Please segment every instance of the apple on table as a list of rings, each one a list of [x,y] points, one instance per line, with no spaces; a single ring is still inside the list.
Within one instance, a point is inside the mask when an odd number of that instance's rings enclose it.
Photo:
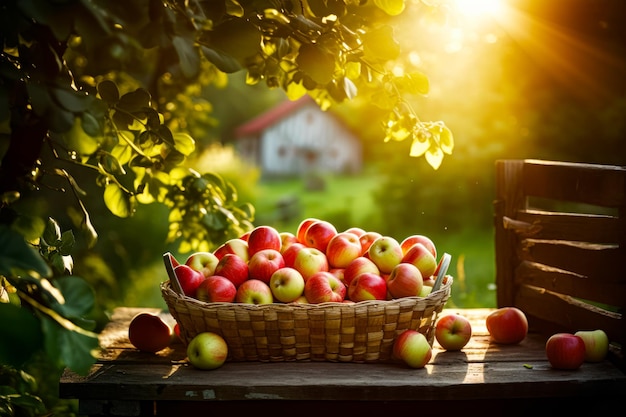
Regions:
[[[225,340],[218,334],[211,332],[201,332],[192,338],[187,347],[187,356],[189,361],[193,367],[202,370],[212,370],[220,367],[226,362],[228,355],[228,346]]]
[[[545,345],[546,355],[551,366],[556,369],[569,370],[574,370],[579,368],[585,360],[586,351],[584,340],[579,336],[568,333],[556,333],[549,337]]]
[[[575,334],[583,339],[585,346],[585,362],[600,362],[606,358],[609,350],[609,340],[607,335],[602,329],[597,329],[595,330],[578,330]]]
[[[141,351],[155,353],[169,346],[174,335],[173,328],[166,323],[159,315],[147,312],[140,312],[131,319],[128,330],[128,336],[129,340],[133,346]]]
[[[489,333],[494,342],[502,344],[517,344],[524,340],[528,332],[528,321],[523,311],[515,307],[508,306],[499,308],[489,314],[486,318],[486,326]]]
[[[439,344],[447,351],[457,351],[465,347],[470,340],[472,335],[472,329],[471,324],[468,318],[460,314],[452,313],[439,318],[435,326],[435,337]]]
[[[393,356],[402,361],[411,368],[420,369],[425,367],[432,357],[432,348],[425,336],[421,333],[415,330],[407,329],[398,336],[394,342],[393,349]]]

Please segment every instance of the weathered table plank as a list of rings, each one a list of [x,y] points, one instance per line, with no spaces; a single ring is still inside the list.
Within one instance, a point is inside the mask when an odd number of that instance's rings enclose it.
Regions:
[[[209,404],[214,411],[226,402],[233,407],[253,406],[256,402],[281,408],[293,400],[301,404],[308,402],[337,402],[345,405],[360,402],[394,404],[417,402],[441,409],[441,402],[453,402],[456,407],[478,401],[501,404],[504,400],[536,405],[551,399],[578,399],[582,398],[605,399],[604,405],[626,392],[626,376],[608,360],[597,364],[585,364],[577,371],[559,371],[551,368],[545,356],[545,336],[531,333],[520,345],[498,345],[490,342],[484,321],[489,309],[444,310],[443,314],[456,311],[469,317],[474,328],[471,342],[461,352],[445,352],[435,342],[433,358],[424,369],[411,369],[398,362],[369,364],[318,362],[228,362],[218,369],[210,371],[199,371],[186,363],[184,346],[179,342],[156,354],[142,353],[133,348],[127,337],[127,325],[137,309],[121,308],[116,310],[111,322],[100,337],[105,349],[88,376],[79,376],[67,370],[60,381],[61,397],[80,399],[82,412],[113,414],[112,408],[131,415],[167,413],[168,407],[198,407]]]

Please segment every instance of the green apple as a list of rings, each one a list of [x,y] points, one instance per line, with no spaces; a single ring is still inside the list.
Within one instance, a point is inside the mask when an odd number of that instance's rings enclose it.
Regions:
[[[599,329],[595,330],[579,331],[574,334],[583,339],[585,346],[585,361],[590,362],[599,362],[605,359],[606,355],[608,354],[609,342],[607,335],[603,330]]]
[[[284,267],[275,271],[271,276],[269,285],[275,299],[279,301],[287,303],[297,300],[303,293],[305,285],[305,281],[301,274],[296,269],[289,267]]]
[[[389,274],[395,266],[402,261],[403,255],[402,249],[399,242],[394,238],[390,236],[382,236],[371,242],[373,243],[369,246],[368,253],[369,257],[376,265],[382,274]]]
[[[203,332],[196,335],[190,342],[187,348],[187,353],[188,359],[192,366],[198,369],[207,370],[216,369],[223,365],[227,358],[228,352],[228,346],[224,339],[218,334],[211,332]]]

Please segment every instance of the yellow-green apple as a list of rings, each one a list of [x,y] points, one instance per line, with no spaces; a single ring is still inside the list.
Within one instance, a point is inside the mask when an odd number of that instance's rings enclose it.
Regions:
[[[573,334],[567,333],[556,333],[549,337],[545,345],[546,355],[551,366],[556,369],[572,370],[577,369],[582,365],[585,360],[585,344],[582,338]]]
[[[224,255],[229,254],[233,254],[238,256],[242,259],[247,262],[249,258],[248,242],[244,240],[239,238],[234,238],[226,241],[216,248],[213,253],[218,259],[218,260],[222,259]]]
[[[281,248],[280,250],[281,254],[293,243],[294,243],[298,242],[296,237],[293,233],[285,231],[281,231],[283,232],[279,232],[280,238],[281,236]]]
[[[227,359],[228,355],[228,345],[221,335],[212,332],[201,332],[192,338],[187,347],[187,357],[192,366],[198,369],[205,370],[209,370],[216,369],[222,366]]]
[[[490,313],[486,318],[486,327],[491,336],[492,340],[497,343],[506,344],[516,344],[521,342],[526,337],[528,330],[528,323],[527,318],[523,311],[515,307],[501,307]]]
[[[422,275],[418,268],[414,265],[409,263],[400,263],[394,267],[386,280],[388,291],[392,298],[411,297],[418,296],[422,290],[423,284],[423,280]]]
[[[128,336],[131,343],[134,347],[142,351],[154,353],[168,347],[171,342],[173,334],[173,328],[168,325],[159,315],[147,312],[140,312],[131,319],[128,330]]]
[[[205,251],[197,252],[190,254],[185,262],[185,264],[198,271],[202,273],[206,277],[212,276],[219,261],[218,257],[214,253]]]
[[[283,258],[285,262],[285,266],[293,267],[295,260],[297,254],[299,250],[305,247],[307,247],[303,244],[298,242],[296,242],[292,244],[283,252],[282,251]]]
[[[432,356],[432,348],[423,334],[413,329],[407,329],[397,336],[393,346],[393,357],[402,361],[411,368],[422,369],[429,362]]]
[[[350,283],[348,287],[348,298],[355,302],[370,300],[387,300],[387,285],[383,277],[374,273],[365,272],[355,277]]]
[[[326,254],[327,246],[332,237],[338,233],[334,225],[327,221],[319,220],[312,223],[306,230],[304,237],[304,243],[306,246],[315,248]]]
[[[436,247],[433,241],[428,237],[424,235],[418,234],[414,234],[416,235],[411,235],[407,237],[401,241],[401,246],[405,254],[410,247],[417,243],[422,243],[432,253],[433,257],[437,258],[437,252]]]
[[[306,231],[311,224],[315,222],[321,220],[317,218],[307,218],[303,220],[299,223],[299,224],[296,231],[296,237],[299,243],[305,244],[305,235]]]
[[[435,327],[435,337],[438,342],[445,350],[452,351],[457,351],[465,347],[471,338],[472,334],[472,329],[471,324],[468,318],[462,315],[454,313],[451,313],[439,318]]]
[[[201,301],[208,302],[233,302],[235,299],[237,289],[235,285],[232,281],[225,277],[217,275],[213,275],[206,278],[197,288],[195,298]]]
[[[237,289],[235,302],[249,304],[269,304],[273,303],[273,295],[269,284],[257,279],[249,279],[243,282]]]
[[[400,243],[394,238],[390,236],[381,236],[371,244],[368,250],[369,257],[376,265],[382,274],[390,273],[393,268],[402,261],[403,255]]]
[[[234,254],[225,254],[219,262],[215,269],[215,275],[223,276],[231,280],[236,287],[238,287],[248,279],[248,263],[238,256]]]
[[[585,357],[585,361],[590,362],[601,362],[607,356],[609,348],[609,342],[607,334],[601,329],[595,330],[581,330],[576,332],[575,335],[581,337],[585,344],[585,348],[586,352]]]
[[[182,289],[184,294],[193,298],[197,289],[200,284],[205,278],[201,272],[197,271],[189,266],[185,264],[180,264],[173,269],[175,275]]]
[[[364,229],[354,226],[356,227],[351,227],[345,230],[345,232],[352,233],[359,237],[363,236],[366,232]]]
[[[305,283],[304,279],[300,273],[296,269],[289,267],[282,267],[274,272],[271,277],[269,283],[274,299],[286,303],[293,302],[303,295],[304,291]]]
[[[423,243],[416,243],[409,248],[402,258],[402,262],[406,263],[410,263],[416,266],[421,272],[423,277],[429,277],[433,275],[437,268],[437,260]]]
[[[325,302],[341,302],[345,299],[346,291],[345,285],[334,275],[327,271],[321,271],[312,275],[305,281],[304,294],[309,303],[313,304],[317,304]]]
[[[379,238],[383,235],[379,233],[374,231],[366,231],[366,233],[365,233],[359,237],[360,242],[362,247],[362,255],[366,255],[368,252],[369,248],[374,241]]]
[[[325,251],[330,268],[344,268],[348,266],[350,262],[360,256],[362,252],[362,248],[358,236],[349,232],[340,232],[333,236],[328,243]]]
[[[300,272],[306,281],[312,274],[322,271],[329,271],[329,265],[325,254],[316,248],[309,247],[305,247],[298,250],[292,267]]]
[[[303,294],[297,298],[293,301],[291,302],[294,304],[309,304],[308,300],[307,300],[305,295]]]
[[[432,291],[433,286],[428,286],[424,285],[418,296],[424,298],[428,296],[429,296]]]
[[[364,256],[360,256],[355,259],[344,269],[343,276],[343,280],[346,285],[349,286],[350,282],[357,276],[363,273],[367,272],[376,274],[380,275],[380,271],[374,262],[370,259]]]
[[[283,255],[278,250],[272,249],[263,249],[252,255],[248,263],[248,278],[257,279],[269,284],[272,274],[277,270],[285,266]]]
[[[437,276],[433,275],[427,278],[423,277],[423,282],[424,286],[430,287],[432,289],[436,281],[436,277]]]
[[[277,229],[271,226],[263,225],[254,228],[250,233],[248,240],[248,246],[249,256],[252,257],[257,252],[264,249],[272,249],[280,251],[282,244],[280,233]]]

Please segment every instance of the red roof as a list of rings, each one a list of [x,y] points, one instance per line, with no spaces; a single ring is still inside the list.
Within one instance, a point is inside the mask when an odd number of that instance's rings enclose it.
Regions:
[[[290,113],[308,104],[315,103],[315,102],[309,95],[305,95],[297,100],[286,100],[271,109],[236,128],[234,132],[235,137],[240,137],[250,135],[261,131],[281,120]]]

